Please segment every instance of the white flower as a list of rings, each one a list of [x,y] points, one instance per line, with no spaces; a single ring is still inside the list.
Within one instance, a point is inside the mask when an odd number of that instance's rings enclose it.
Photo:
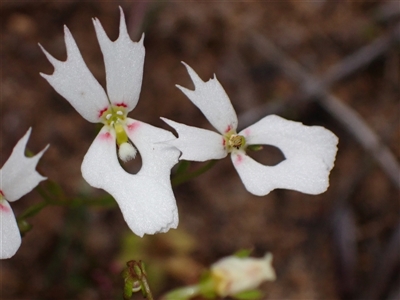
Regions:
[[[98,19],[92,19],[103,56],[106,70],[107,94],[89,70],[84,62],[79,50],[68,28],[64,27],[67,52],[67,60],[63,62],[57,60],[42,48],[45,54],[56,70],[52,75],[41,74],[59,94],[63,96],[84,118],[93,123],[99,122],[104,124],[85,156],[81,168],[84,179],[94,187],[104,189],[113,196],[118,203],[126,221],[133,232],[139,236],[161,232],[165,232],[178,225],[178,213],[170,181],[170,170],[178,161],[179,151],[160,142],[173,138],[170,132],[127,117],[127,115],[137,104],[141,88],[145,50],[143,44],[143,35],[139,42],[132,42],[128,34],[123,12],[120,7],[121,14],[118,40],[113,42],[108,38]],[[120,158],[125,161],[134,158],[136,153],[135,146],[141,154],[142,160],[142,169],[135,175],[125,172],[119,163],[117,156],[117,146],[118,145]]]
[[[254,195],[262,196],[277,188],[290,189],[310,194],[318,194],[326,191],[329,185],[329,173],[333,167],[337,149],[338,138],[331,131],[319,126],[306,126],[301,123],[287,120],[275,115],[268,116],[238,133],[237,128],[238,123],[236,114],[228,97],[221,85],[215,77],[206,82],[202,81],[192,68],[184,63],[196,89],[192,91],[180,86],[176,85],[201,111],[219,133],[182,124],[163,118],[161,118],[178,132],[180,138],[169,141],[168,143],[178,148],[182,153],[180,159],[199,161],[225,158],[230,152],[232,162],[247,190]],[[264,145],[274,145],[284,153],[285,160],[274,166],[266,166],[259,163],[246,154],[247,145]]]
[[[221,297],[232,296],[238,293],[257,288],[263,281],[273,281],[276,277],[275,272],[272,266],[272,253],[268,253],[262,258],[241,258],[234,256],[230,256],[222,259],[215,263],[211,267],[211,276],[214,282],[215,287],[214,288],[216,293]]]
[[[15,146],[11,155],[0,171],[0,255],[0,259],[4,259],[12,257],[20,247],[21,243],[21,238],[20,233],[15,216],[8,202],[13,202],[19,199],[23,196],[28,193],[46,178],[41,176],[35,169],[39,160],[48,147],[48,146],[36,155],[29,158],[24,155],[25,151],[26,145],[31,133],[31,127]]]

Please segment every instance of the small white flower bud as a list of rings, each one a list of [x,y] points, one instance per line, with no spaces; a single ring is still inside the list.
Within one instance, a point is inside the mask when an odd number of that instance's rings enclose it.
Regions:
[[[276,277],[275,272],[272,266],[272,254],[267,253],[264,258],[241,258],[234,256],[230,256],[222,259],[215,263],[211,267],[211,274],[215,283],[215,291],[218,295],[223,297],[235,295],[240,292],[256,288],[264,281],[268,280],[273,281]]]
[[[126,162],[130,160],[135,158],[137,151],[135,147],[129,143],[122,143],[119,147],[118,154],[120,159],[124,162]]]

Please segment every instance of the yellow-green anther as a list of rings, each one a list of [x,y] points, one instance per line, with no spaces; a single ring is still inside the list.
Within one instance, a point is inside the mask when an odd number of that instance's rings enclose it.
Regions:
[[[235,149],[243,148],[245,145],[245,138],[243,136],[235,134],[232,134],[229,138],[228,142],[228,146],[232,148],[237,148]]]
[[[128,137],[122,124],[117,123],[113,125],[115,126],[114,127],[116,134],[117,145],[121,145],[121,144],[129,142],[128,141]]]

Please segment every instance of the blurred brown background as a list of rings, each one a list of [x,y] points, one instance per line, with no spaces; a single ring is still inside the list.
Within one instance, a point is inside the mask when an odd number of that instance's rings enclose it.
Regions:
[[[264,197],[253,196],[245,190],[229,159],[223,160],[201,177],[177,187],[175,191],[180,217],[179,229],[166,234],[136,238],[130,232],[117,207],[51,206],[29,220],[34,227],[23,239],[22,246],[14,257],[0,262],[0,299],[121,299],[122,283],[119,273],[128,259],[143,259],[148,265],[152,287],[157,298],[170,289],[194,283],[205,268],[218,259],[244,248],[252,248],[254,257],[273,252],[277,281],[261,285],[267,299],[400,299],[400,277],[399,176],[398,161],[400,156],[399,59],[399,27],[400,5],[398,1],[293,1],[195,1],[110,1],[106,2],[56,1],[2,1],[0,5],[1,69],[0,105],[1,115],[0,164],[5,162],[15,144],[31,125],[33,130],[28,146],[35,154],[50,142],[51,146],[39,163],[39,172],[61,185],[70,199],[77,195],[102,196],[104,192],[90,188],[81,177],[80,164],[96,133],[96,126],[87,122],[39,76],[39,71],[50,75],[54,70],[39,48],[38,42],[60,61],[66,58],[63,31],[64,23],[69,27],[88,66],[100,83],[105,86],[104,66],[91,19],[97,16],[112,40],[118,37],[119,4],[124,10],[132,39],[136,41],[145,31],[146,58],[141,96],[137,107],[128,116],[168,129],[158,117],[163,116],[185,124],[211,128],[202,114],[174,85],[193,87],[181,61],[187,62],[205,80],[216,74],[237,110],[241,129],[271,112],[310,125],[323,125],[339,137],[339,147],[335,167],[331,173],[329,190],[322,195],[312,196],[292,191],[277,190]],[[17,215],[42,199],[36,190],[11,205]],[[266,147],[260,161],[273,165],[283,159],[277,148]]]

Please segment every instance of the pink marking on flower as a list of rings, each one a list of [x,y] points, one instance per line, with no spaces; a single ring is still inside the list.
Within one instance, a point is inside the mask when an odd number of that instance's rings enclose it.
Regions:
[[[127,126],[129,132],[132,132],[137,129],[140,125],[140,123],[138,122],[134,122],[130,124]]]
[[[118,107],[125,107],[126,109],[127,105],[128,104],[126,104],[122,102],[120,103],[114,104]]]
[[[244,134],[247,136],[249,136],[251,131],[249,130],[251,129],[245,129]]]
[[[243,159],[242,155],[237,155],[235,163],[238,164],[242,163]]]
[[[226,144],[226,140],[224,138],[222,142],[223,146],[227,145]]]
[[[228,133],[232,128],[231,124],[230,126],[229,124],[227,128],[225,131],[225,133]]]
[[[105,108],[101,110],[100,110],[99,114],[99,118],[102,117],[103,113],[108,110],[108,107]]]
[[[107,132],[100,134],[99,137],[101,140],[107,140],[111,138],[111,134],[108,132]]]
[[[2,204],[0,202],[0,211],[2,211],[6,213],[10,211],[10,209]]]

